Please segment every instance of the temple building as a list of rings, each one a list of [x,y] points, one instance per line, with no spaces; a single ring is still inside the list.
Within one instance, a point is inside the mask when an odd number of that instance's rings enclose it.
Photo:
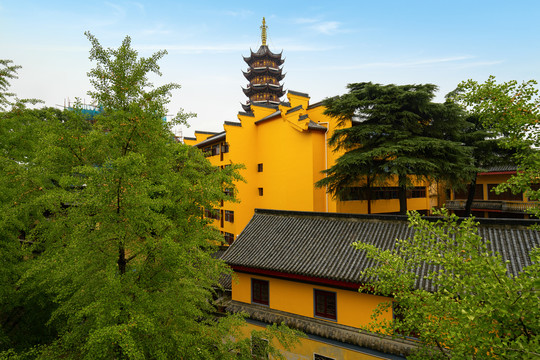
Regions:
[[[256,104],[279,105],[280,99],[284,94],[283,87],[280,83],[284,77],[281,66],[283,64],[282,53],[276,54],[271,52],[267,44],[267,26],[263,17],[262,32],[262,44],[257,52],[250,51],[251,53],[249,57],[244,57],[244,61],[250,66],[247,71],[242,73],[249,82],[247,88],[243,89],[244,93],[249,99],[243,107],[244,111],[251,112],[250,104]]]
[[[244,58],[249,68],[243,73],[249,84],[243,90],[248,99],[238,114],[238,121],[225,121],[222,132],[195,131],[195,137],[184,137],[184,143],[200,148],[212,164],[222,168],[232,163],[246,166],[240,173],[246,182],[237,182],[237,197],[239,202],[225,202],[217,209],[205,209],[206,216],[214,220],[214,224],[223,234],[226,242],[231,243],[245,227],[253,215],[256,208],[284,210],[350,213],[395,213],[399,211],[399,204],[397,186],[391,182],[381,187],[373,188],[375,195],[368,200],[362,197],[352,196],[346,200],[338,200],[329,195],[324,188],[317,188],[313,185],[325,176],[323,171],[331,167],[342,154],[328,145],[327,140],[337,128],[354,126],[352,119],[339,124],[337,119],[324,114],[325,108],[321,102],[311,103],[307,93],[283,89],[282,54],[272,53],[267,44],[267,27],[263,18],[260,47],[256,52],[250,51],[250,56]],[[438,201],[431,187],[426,183],[412,179],[413,184],[407,201],[408,209],[427,213]],[[285,94],[287,99],[281,99]]]

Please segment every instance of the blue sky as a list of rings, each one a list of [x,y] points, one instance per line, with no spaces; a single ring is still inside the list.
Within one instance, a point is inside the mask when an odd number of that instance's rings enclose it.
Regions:
[[[51,1],[0,0],[0,58],[10,59],[23,67],[11,88],[19,97],[43,99],[49,106],[62,105],[65,99],[78,97],[90,102],[86,92],[91,88],[85,73],[94,65],[88,59],[90,45],[83,32],[89,29],[105,47],[117,47],[126,35],[131,36],[133,45],[143,57],[165,48],[169,53],[160,63],[163,76],[154,83],[176,82],[182,84],[182,89],[174,93],[169,108],[171,114],[181,108],[199,114],[188,129],[182,129],[185,136],[191,136],[194,130],[222,131],[222,121],[234,121],[246,98],[240,89],[247,83],[240,72],[248,67],[241,58],[261,46],[260,28],[262,17],[267,17],[269,47],[275,52],[284,51],[284,88],[309,93],[313,103],[345,92],[347,83],[370,81],[383,84],[432,83],[440,87],[437,99],[441,101],[459,82],[471,78],[483,82],[490,74],[502,81],[540,79],[540,1],[459,0],[449,1],[382,0],[328,1],[160,1]]]

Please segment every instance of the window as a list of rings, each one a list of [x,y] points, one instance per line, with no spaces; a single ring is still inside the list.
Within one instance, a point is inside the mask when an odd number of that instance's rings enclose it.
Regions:
[[[510,191],[508,190],[502,193],[498,194],[497,194],[492,190],[498,186],[498,184],[489,184],[487,185],[488,195],[488,199],[491,200],[512,201],[523,201],[523,193],[514,194]]]
[[[420,186],[416,187],[412,187],[412,188],[408,190],[407,197],[410,198],[425,198],[426,196],[426,187]]]
[[[234,240],[234,234],[226,232],[223,233],[225,242],[227,242],[230,246]]]
[[[217,155],[221,154],[220,153],[220,145],[218,144],[214,145],[213,145],[211,149],[211,154],[212,156]]]
[[[263,172],[263,164],[261,163],[260,162],[257,166],[257,171],[259,172]]]
[[[333,358],[322,355],[314,353],[314,358],[312,359],[317,360],[336,360]]]
[[[259,196],[263,196],[263,188],[258,188],[258,192]]]
[[[205,217],[211,219],[220,220],[220,211],[216,209],[205,209]]]
[[[261,338],[257,336],[252,336],[251,341],[251,352],[254,358],[259,359],[268,359],[268,348],[269,344],[268,340]]]
[[[234,211],[225,210],[224,215],[225,221],[227,221],[233,223],[234,223]]]
[[[348,187],[344,192],[342,199],[343,201],[364,200],[384,200],[399,199],[399,187]],[[407,198],[422,198],[426,197],[426,188],[422,186],[417,187],[413,187],[407,190]]]
[[[227,143],[222,143],[221,146],[221,152],[224,153],[228,153],[229,151],[229,144]]]
[[[467,185],[467,189],[463,189],[457,190],[454,191],[454,199],[467,199],[468,195],[469,187],[471,185]],[[484,190],[483,184],[476,184],[475,187],[475,192],[474,199],[477,200],[483,200],[484,194],[483,188]]]
[[[336,301],[336,293],[327,291],[320,290],[314,289],[314,297],[315,317],[322,317],[328,319],[337,320]]]
[[[269,282],[265,280],[251,278],[252,292],[252,302],[255,303],[265,305],[269,305]]]

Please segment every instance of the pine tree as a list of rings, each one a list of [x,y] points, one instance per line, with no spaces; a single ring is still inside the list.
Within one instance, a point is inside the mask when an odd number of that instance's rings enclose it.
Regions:
[[[472,175],[473,169],[470,159],[470,150],[457,141],[460,129],[465,125],[461,110],[457,105],[447,102],[441,104],[432,102],[436,86],[431,84],[419,85],[382,85],[370,83],[348,84],[349,93],[325,100],[326,114],[338,118],[343,125],[345,120],[354,119],[353,126],[336,130],[329,140],[329,144],[345,152],[332,167],[325,171],[327,177],[316,183],[317,187],[328,186],[329,192],[340,198],[346,198],[349,186],[359,182],[364,185],[384,184],[390,181],[397,181],[399,188],[400,213],[405,214],[407,210],[407,189],[413,178],[420,179],[443,180],[450,184],[462,181]]]

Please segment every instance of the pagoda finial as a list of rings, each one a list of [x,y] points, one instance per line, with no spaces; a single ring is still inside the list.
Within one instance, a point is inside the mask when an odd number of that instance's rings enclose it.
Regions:
[[[262,39],[262,46],[266,46],[267,35],[266,31],[268,27],[267,27],[265,22],[265,18],[263,16],[262,25],[261,27],[260,27],[262,31],[261,37]]]

